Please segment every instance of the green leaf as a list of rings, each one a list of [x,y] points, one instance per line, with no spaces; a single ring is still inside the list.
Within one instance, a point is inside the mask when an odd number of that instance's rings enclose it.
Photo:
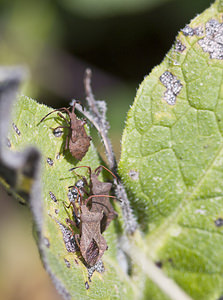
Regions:
[[[26,147],[31,145],[40,149],[42,153],[41,174],[42,190],[41,189],[35,191],[37,199],[42,192],[42,203],[36,203],[36,200],[31,200],[30,205],[35,218],[38,242],[43,262],[47,270],[50,274],[58,290],[67,299],[135,299],[134,283],[122,270],[117,261],[117,241],[118,237],[117,228],[118,223],[112,222],[104,234],[106,240],[109,248],[103,256],[104,272],[103,266],[99,264],[96,272],[94,272],[90,282],[88,278],[89,274],[87,269],[80,258],[80,253],[75,250],[75,246],[71,239],[71,232],[66,223],[66,218],[73,219],[71,209],[66,209],[64,203],[69,204],[68,193],[68,187],[74,184],[79,178],[69,171],[70,168],[82,165],[89,166],[94,169],[101,163],[93,144],[85,156],[80,163],[72,157],[71,154],[66,152],[58,156],[63,150],[65,139],[65,134],[59,137],[54,136],[52,129],[60,125],[64,121],[56,114],[52,114],[40,123],[41,119],[53,109],[40,104],[27,97],[23,96],[15,103],[12,120],[14,124],[9,137],[11,151],[23,151]],[[83,169],[79,169],[78,173],[87,177],[87,172]],[[28,188],[28,178],[23,184],[23,189]]]
[[[223,294],[223,152],[223,45],[222,1],[216,1],[211,7],[198,16],[187,26],[179,32],[174,45],[160,65],[153,69],[150,75],[146,77],[139,88],[133,105],[128,114],[127,122],[122,141],[122,151],[119,170],[130,195],[132,204],[145,235],[146,250],[148,257],[159,264],[167,275],[172,278],[194,299],[219,299]],[[149,282],[145,290],[146,299],[164,299],[158,293],[156,288]]]

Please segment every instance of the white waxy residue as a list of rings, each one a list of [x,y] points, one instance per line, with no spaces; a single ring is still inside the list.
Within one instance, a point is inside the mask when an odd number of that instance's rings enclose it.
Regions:
[[[210,56],[211,59],[217,59],[222,60],[223,58],[223,23],[219,23],[216,19],[210,19],[206,24],[205,28],[206,36],[198,41],[199,46],[200,45],[204,52],[208,52]]]
[[[174,50],[178,52],[183,52],[186,48],[186,46],[182,44],[183,43],[179,40],[176,40],[176,41],[175,45]]]
[[[164,94],[164,100],[170,105],[175,105],[176,103],[176,97],[180,92],[182,88],[182,85],[175,75],[174,77],[174,75],[171,72],[167,71],[166,71],[160,76],[160,80],[161,82],[167,89]]]
[[[201,209],[197,209],[196,211],[195,209],[195,214],[199,214],[204,215],[206,214],[206,210]]]
[[[135,170],[129,170],[129,173],[128,174],[132,180],[138,180],[139,178],[139,172]]]

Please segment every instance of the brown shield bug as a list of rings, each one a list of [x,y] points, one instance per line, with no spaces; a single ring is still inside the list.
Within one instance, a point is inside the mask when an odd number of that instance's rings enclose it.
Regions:
[[[103,211],[96,211],[92,212],[87,205],[94,196],[93,195],[82,201],[82,198],[79,194],[80,198],[80,208],[79,206],[80,213],[78,212],[78,208],[76,207],[74,202],[70,202],[74,209],[75,214],[80,216],[80,226],[79,224],[80,234],[74,234],[76,242],[79,247],[81,254],[85,261],[88,266],[93,266],[100,260],[104,253],[108,248],[106,241],[101,233],[101,221],[103,217]],[[69,219],[65,219],[67,223],[76,226],[76,222]],[[105,197],[105,195],[101,195],[101,197]],[[114,198],[116,197],[110,196],[106,196]]]
[[[77,160],[81,160],[85,155],[90,145],[91,137],[87,135],[84,125],[86,124],[86,120],[81,120],[77,119],[75,112],[74,114],[75,106],[75,101],[70,112],[69,109],[71,107],[67,108],[63,107],[63,108],[53,110],[41,119],[40,123],[46,119],[49,115],[55,112],[59,112],[57,114],[66,122],[67,126],[59,126],[53,129],[55,133],[56,132],[61,128],[65,128],[69,129],[69,133],[66,138],[65,146],[64,150],[70,149],[69,150],[72,156],[76,158]],[[69,120],[62,115],[61,112],[66,113],[68,116]]]
[[[103,168],[109,172],[110,173],[116,178],[116,177],[110,170],[105,167],[101,165],[98,167],[92,172],[91,168],[87,166],[81,166],[70,169],[70,171],[79,168],[83,167],[88,168],[90,176],[90,179],[89,184],[87,181],[85,177],[83,177],[83,180],[90,190],[88,194],[90,194],[92,198],[90,209],[91,212],[103,212],[103,217],[101,221],[101,233],[104,232],[112,220],[117,217],[117,214],[114,209],[111,203],[110,204],[109,196],[108,196],[112,186],[112,183],[108,182],[102,182],[98,180],[98,177],[102,169]]]
[[[95,265],[101,258],[104,253],[108,248],[106,241],[102,235],[100,229],[100,223],[103,217],[103,212],[90,212],[86,205],[82,205],[81,210],[80,221],[81,219],[80,228],[80,234],[75,236],[76,240],[80,238],[80,250],[83,257],[87,264],[91,266]]]

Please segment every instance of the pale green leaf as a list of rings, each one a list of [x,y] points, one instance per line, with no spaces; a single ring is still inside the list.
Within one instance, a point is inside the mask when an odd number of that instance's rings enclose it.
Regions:
[[[22,151],[28,146],[32,145],[41,150],[42,156],[42,167],[41,176],[42,190],[37,191],[42,194],[42,215],[37,212],[33,206],[31,200],[31,207],[37,222],[37,230],[41,230],[38,239],[39,246],[44,264],[47,270],[51,275],[56,286],[61,293],[68,299],[135,299],[134,285],[133,281],[122,271],[117,261],[117,243],[119,227],[118,221],[112,222],[104,234],[106,240],[109,248],[103,256],[104,270],[102,273],[95,271],[91,279],[91,283],[88,279],[88,271],[80,259],[80,252],[69,252],[67,248],[68,243],[65,243],[66,238],[63,233],[69,231],[68,227],[66,223],[66,218],[73,219],[71,209],[66,209],[64,203],[69,204],[68,193],[68,187],[74,184],[78,179],[69,169],[73,167],[82,165],[89,166],[93,169],[97,167],[101,163],[98,157],[97,152],[92,143],[90,149],[80,163],[72,157],[70,153],[66,151],[58,157],[58,153],[62,152],[64,148],[65,134],[60,137],[55,137],[51,128],[55,128],[63,123],[56,113],[49,116],[43,122],[39,123],[42,118],[53,109],[40,104],[27,97],[21,96],[14,107],[12,120],[14,125],[9,137],[11,151]],[[85,169],[79,169],[78,173],[87,176]],[[56,197],[57,201],[55,202],[52,195],[50,197],[50,191]],[[42,223],[42,228],[38,227],[38,223]],[[19,188],[26,189],[25,185]]]
[[[146,232],[145,241],[147,255],[160,265],[165,273],[172,278],[194,299],[219,299],[223,294],[223,165],[223,45],[222,1],[216,1],[211,7],[198,16],[178,34],[175,44],[161,64],[152,70],[151,74],[145,78],[138,90],[134,103],[128,114],[127,122],[122,141],[122,151],[119,170],[130,195],[132,204],[142,228]],[[145,299],[164,299],[149,281],[145,286]]]

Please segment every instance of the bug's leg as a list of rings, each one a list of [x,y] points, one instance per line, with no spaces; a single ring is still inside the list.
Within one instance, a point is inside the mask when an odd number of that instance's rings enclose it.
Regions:
[[[89,196],[86,200],[85,198],[85,205],[87,205],[87,204],[92,198],[97,197],[104,197],[116,199],[116,197],[115,196],[105,195],[93,195]]]
[[[84,188],[82,188],[82,189],[85,195],[86,194],[88,196],[91,194]]]
[[[99,176],[100,172],[101,174],[102,169],[102,165],[98,166],[94,171],[94,173],[97,175],[95,176]]]
[[[82,178],[84,182],[87,186],[90,186],[87,181],[85,177],[78,174],[74,171],[75,169],[80,168],[88,168],[89,174],[90,179],[91,177],[91,172],[92,172],[90,167],[88,166],[77,166],[79,167],[75,167],[68,170],[71,171],[73,171],[74,172],[76,176],[81,177],[82,177]]]
[[[76,227],[77,227],[76,223],[73,221],[67,218],[66,217],[66,222],[70,231],[71,231],[72,236],[75,237],[76,234],[75,233],[71,226],[72,225]]]
[[[69,209],[71,206],[72,204],[74,211],[75,214],[78,218],[79,214],[78,209],[81,209],[77,207],[76,208],[75,202],[79,203],[78,202],[79,198],[81,203],[82,202],[82,198],[80,192],[78,188],[74,186],[69,186],[68,188],[74,187],[76,188],[78,192],[77,197],[75,200],[70,201],[69,205],[68,206],[63,202],[65,207]]]
[[[75,101],[73,104],[71,114],[74,114],[75,106],[77,102]]]
[[[58,111],[63,111],[67,113],[68,113],[69,116],[69,110],[67,108],[63,107],[64,108],[56,109],[47,114],[41,119],[39,123],[40,123],[44,120],[51,114]]]
[[[79,250],[80,248],[80,244],[78,238],[79,240],[80,236],[79,234],[75,234],[74,236],[77,246],[78,244]]]
[[[114,174],[114,173],[109,170],[109,169],[102,165],[101,165],[97,167],[94,172],[95,172],[95,173],[98,177],[99,175],[102,170],[102,168],[103,168],[109,172],[113,177],[117,179],[117,178]]]
[[[61,108],[56,110],[58,111],[62,111],[63,113],[63,111],[67,113],[69,116],[70,111],[69,113],[69,109],[70,107],[67,108],[65,107]]]
[[[69,171],[72,171],[78,168],[88,168],[89,174],[91,177],[91,168],[88,166],[79,166],[69,169]],[[76,172],[75,174],[77,174]]]
[[[39,123],[40,123],[46,119],[49,115],[59,110],[57,109],[55,110],[54,110],[47,114],[41,119]]]
[[[69,128],[67,129],[71,128],[67,126],[61,126],[63,125],[59,126],[55,128],[51,128],[52,130],[56,130],[62,128]]]
[[[85,176],[83,176],[75,172],[74,169],[82,167],[86,167],[85,166],[78,166],[80,167],[74,167],[76,168],[69,169],[69,171],[73,171],[75,175],[83,180],[85,185],[88,186],[89,186],[89,185]],[[86,166],[88,168],[90,169],[91,168]]]
[[[80,188],[80,189],[73,185],[74,186],[69,186],[68,188],[76,187],[75,188],[77,189],[80,199],[81,197],[81,191],[84,191],[82,192],[88,196],[90,195],[88,191],[83,187]],[[84,182],[85,183],[83,184],[88,186],[88,183],[85,177],[83,177],[85,176],[81,177]]]
[[[74,204],[72,200],[69,204],[68,206],[63,200],[63,205],[67,208],[69,209],[71,206],[71,205],[74,206]]]
[[[64,153],[65,150],[69,149],[69,135],[67,135],[66,138],[65,142],[65,146],[63,150],[60,154]],[[55,130],[59,128],[66,128],[70,130],[72,128],[65,126],[58,126],[58,127],[53,130]]]
[[[65,122],[69,125],[70,125],[69,121],[59,112],[58,111],[57,115],[64,119]],[[69,115],[68,114],[68,116],[69,116]]]
[[[84,185],[87,185],[85,186],[90,187],[90,185],[89,185],[85,176],[83,176],[81,177],[84,183]],[[88,197],[90,194],[83,186],[82,188],[82,189],[85,195],[86,194]]]
[[[80,214],[77,207],[74,205],[73,206],[74,212],[77,217],[81,215]],[[81,201],[82,201],[82,200],[80,197]],[[79,207],[79,209],[80,209],[80,208]]]
[[[73,230],[70,226],[71,225],[75,226],[76,228],[76,223],[74,221],[67,218],[66,217],[66,222],[72,232],[73,236],[75,236],[75,234]]]
[[[76,104],[77,103],[82,106],[82,110],[83,108],[83,107],[82,103],[78,100],[73,100],[73,103],[72,110],[71,114],[74,114],[74,112]]]
[[[63,152],[63,154],[65,150],[69,149],[69,138],[67,135],[65,142],[65,146]]]

